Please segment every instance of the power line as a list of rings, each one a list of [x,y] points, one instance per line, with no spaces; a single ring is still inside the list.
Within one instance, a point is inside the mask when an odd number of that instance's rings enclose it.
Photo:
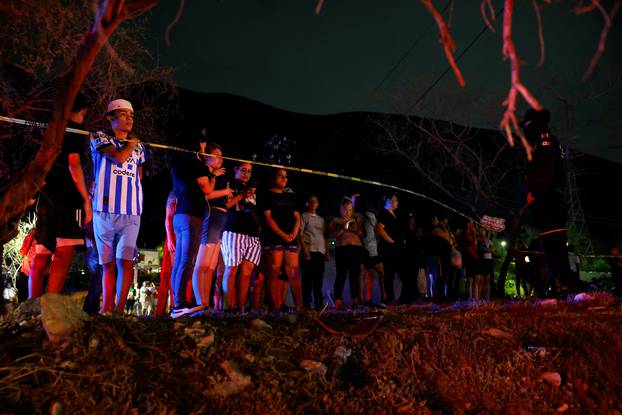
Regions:
[[[401,65],[420,42],[435,23],[431,22],[423,31],[420,36],[416,38],[407,50],[403,53],[401,57],[389,70],[372,91],[369,95],[373,96]],[[331,149],[343,138],[345,126],[341,125],[333,134],[332,137],[322,144],[318,150],[308,159],[312,161]],[[446,3],[441,13],[445,12],[451,3],[451,0]]]
[[[407,116],[427,95],[442,79],[451,69],[451,66],[448,65],[445,71],[431,84],[417,100],[408,110],[406,114]],[[456,59],[456,63],[460,61],[463,56],[468,52],[488,29],[488,25],[484,25],[482,29],[462,52],[458,55]],[[503,11],[505,7],[501,7],[501,8],[496,14],[497,18]]]
[[[372,95],[384,84],[404,61],[425,36],[430,29],[430,28],[434,26],[434,22],[432,20],[418,38],[414,40],[414,41],[408,49],[386,74],[379,83],[372,91]],[[441,11],[443,14],[452,2],[450,0]]]

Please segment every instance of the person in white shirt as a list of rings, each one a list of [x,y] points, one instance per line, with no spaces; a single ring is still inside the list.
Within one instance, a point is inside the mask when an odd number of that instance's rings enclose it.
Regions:
[[[6,286],[3,292],[3,299],[7,302],[13,303],[17,303],[17,291],[13,285],[11,281],[7,282]]]
[[[309,308],[312,300],[316,309],[321,309],[324,304],[322,289],[323,279],[325,268],[325,262],[329,260],[328,242],[326,237],[327,233],[327,226],[325,221],[321,216],[317,214],[317,210],[319,203],[317,196],[311,195],[306,202],[307,212],[303,213],[301,217],[301,224],[299,238],[302,250],[301,273],[302,271],[302,286],[303,306]]]
[[[143,281],[143,284],[140,290],[139,299],[140,299],[141,309],[140,315],[143,316],[150,315],[153,307],[153,290],[150,286],[147,281]]]

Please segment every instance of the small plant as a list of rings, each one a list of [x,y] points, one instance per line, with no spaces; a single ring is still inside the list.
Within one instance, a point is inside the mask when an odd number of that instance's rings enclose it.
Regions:
[[[7,272],[10,277],[14,287],[16,283],[16,278],[21,266],[23,256],[20,251],[24,240],[27,234],[35,227],[36,220],[36,216],[33,212],[23,218],[18,227],[18,232],[15,237],[4,245],[2,260],[2,270]]]

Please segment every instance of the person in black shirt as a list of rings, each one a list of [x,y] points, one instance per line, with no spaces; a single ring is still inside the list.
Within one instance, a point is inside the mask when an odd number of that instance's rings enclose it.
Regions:
[[[173,191],[176,201],[176,206],[173,218],[173,225],[175,236],[175,244],[173,265],[171,275],[171,282],[174,306],[170,315],[175,318],[188,312],[188,305],[186,301],[186,286],[191,276],[200,241],[202,224],[206,205],[205,198],[213,189],[213,176],[204,163],[205,157],[197,154],[185,153],[179,153],[173,161],[172,177],[173,181]],[[184,144],[186,148],[195,151],[205,152],[207,143],[205,137],[199,136],[188,139]]]
[[[36,244],[36,253],[30,269],[29,280],[29,298],[36,298],[42,295],[44,278],[48,273],[47,293],[61,293],[63,288],[76,246],[84,245],[84,237],[77,210],[83,208],[84,223],[89,223],[92,219],[92,209],[86,186],[80,158],[85,151],[87,137],[76,133],[65,133],[61,151],[46,178],[46,184],[41,190],[37,207]],[[78,93],[68,120],[67,128],[81,129],[87,108],[86,98]]]
[[[286,282],[280,280],[281,268],[284,263],[286,272],[291,284],[292,292],[297,310],[302,309],[302,289],[299,268],[299,257],[298,234],[301,223],[300,211],[294,194],[284,191],[288,181],[287,171],[283,169],[275,169],[272,174],[270,189],[258,196],[264,221],[261,239],[267,262],[268,274],[267,287],[273,306],[276,312],[284,305],[283,286]]]
[[[525,114],[523,121],[519,124],[523,130],[526,138],[532,147],[532,158],[527,167],[526,181],[528,194],[527,201],[531,206],[533,214],[549,267],[549,279],[548,284],[551,288],[552,295],[557,295],[563,291],[567,291],[570,285],[570,272],[567,248],[567,231],[566,227],[567,213],[564,193],[565,181],[563,156],[558,139],[551,132],[548,125],[550,120],[550,112],[546,110],[538,111],[530,108]]]
[[[192,278],[196,301],[204,307],[209,307],[213,275],[218,265],[220,254],[220,246],[221,238],[227,218],[227,202],[232,196],[233,192],[224,176],[225,170],[222,166],[223,162],[221,149],[219,145],[210,142],[206,146],[206,151],[209,155],[206,162],[210,174],[207,194],[208,206],[205,212],[201,234],[201,243],[199,247]]]
[[[406,256],[409,260],[411,264],[411,273],[416,281],[416,286],[412,290],[416,290],[415,295],[417,297],[423,297],[427,296],[427,284],[426,261],[426,257],[424,237],[423,228],[417,226],[416,217],[412,212],[409,217],[408,230],[405,239]]]
[[[437,301],[445,301],[446,297],[446,293],[448,269],[451,265],[450,256],[451,258],[451,249],[450,236],[438,214],[431,217],[429,230],[426,237],[426,245],[428,261],[428,270],[429,278],[428,289],[430,297]]]
[[[235,169],[235,179],[231,185],[234,195],[226,204],[228,209],[226,225],[222,237],[221,250],[225,267],[223,282],[223,290],[226,302],[230,308],[238,308],[240,312],[244,313],[252,273],[255,267],[259,265],[261,258],[261,245],[259,235],[260,230],[256,210],[255,184],[250,182],[253,166],[249,163],[239,163]]]
[[[400,297],[401,302],[408,302],[412,300],[412,285],[405,277],[402,267],[402,257],[404,250],[404,231],[398,219],[396,210],[399,204],[397,195],[388,195],[383,198],[383,205],[384,209],[379,213],[377,218],[376,233],[378,237],[378,252],[384,265],[384,282],[388,305],[395,301],[394,285],[394,278],[396,273],[398,273],[402,282],[402,291]]]

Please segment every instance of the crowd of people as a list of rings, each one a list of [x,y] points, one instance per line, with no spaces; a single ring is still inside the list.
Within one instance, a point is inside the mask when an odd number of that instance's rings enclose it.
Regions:
[[[460,283],[464,276],[469,288],[468,300],[490,300],[493,269],[493,250],[489,232],[471,222],[455,236],[446,219],[433,216],[429,224],[419,224],[413,214],[402,217],[399,212],[398,194],[388,194],[378,203],[373,203],[360,193],[343,197],[332,219],[328,221],[318,213],[320,201],[313,193],[301,202],[288,183],[287,170],[278,168],[271,171],[267,187],[257,190],[252,178],[252,164],[237,163],[229,180],[222,165],[222,149],[199,135],[194,141],[198,153],[179,154],[172,170],[173,190],[168,198],[165,228],[167,232],[160,283],[159,297],[166,303],[166,287],[171,287],[170,316],[203,313],[208,309],[241,312],[266,306],[275,311],[288,310],[287,299],[291,293],[294,309],[312,308],[320,309],[330,304],[337,309],[366,305],[384,306],[397,303],[405,304],[422,300],[451,301],[460,299]],[[335,278],[327,299],[323,288],[327,263],[334,252]],[[345,305],[343,295],[347,280],[351,301]],[[394,289],[396,276],[400,279],[401,287],[398,297]],[[467,266],[454,258],[463,256],[468,257]],[[157,316],[164,316],[164,307],[158,306]],[[381,296],[372,302],[375,287]],[[334,250],[330,248],[329,239],[334,240]]]
[[[33,239],[26,250],[29,299],[41,296],[47,278],[46,292],[61,293],[75,251],[85,251],[85,261],[91,275],[85,310],[91,312],[180,317],[207,313],[211,310],[241,313],[266,307],[275,312],[289,310],[287,299],[290,293],[296,312],[306,308],[377,306],[425,301],[448,302],[462,299],[475,302],[490,300],[493,294],[495,253],[491,232],[472,221],[459,229],[451,229],[446,216],[432,215],[423,220],[413,213],[402,215],[397,194],[387,194],[378,201],[361,194],[344,195],[329,222],[318,213],[320,201],[311,191],[303,202],[289,185],[287,169],[275,168],[270,172],[267,184],[258,189],[250,162],[238,162],[230,171],[223,166],[222,148],[201,134],[187,136],[180,145],[189,151],[172,153],[171,165],[172,189],[167,199],[164,226],[166,231],[159,286],[144,282],[142,287],[132,286],[136,245],[143,207],[142,168],[147,159],[146,148],[131,136],[134,114],[131,102],[119,98],[109,103],[106,116],[111,129],[93,134],[89,139],[94,172],[94,186],[87,186],[80,158],[86,144],[85,137],[71,132],[65,135],[62,151],[49,174],[37,202],[37,223]],[[566,252],[559,244],[566,239],[563,224],[539,201],[536,206],[543,232],[538,240],[545,246],[515,246],[516,252],[543,252],[530,256],[516,255],[517,295],[545,295],[561,281],[555,280],[566,270],[569,276],[573,264],[545,259],[545,252]],[[80,129],[87,109],[86,101],[79,95],[69,116],[70,127]],[[323,289],[327,262],[334,253],[335,281],[328,293]],[[554,204],[555,198],[539,178],[529,194],[546,195],[546,203]],[[346,305],[343,292],[347,280],[351,299]],[[402,288],[396,293],[396,276]],[[570,276],[561,280],[570,285]],[[328,241],[334,239],[334,252]]]

